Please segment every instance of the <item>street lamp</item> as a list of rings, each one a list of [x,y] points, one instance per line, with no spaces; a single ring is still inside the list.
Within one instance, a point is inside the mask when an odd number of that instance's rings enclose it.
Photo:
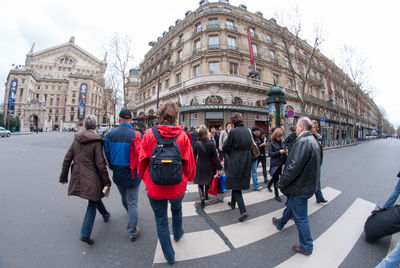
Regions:
[[[159,47],[160,53],[159,51],[160,57],[160,62],[158,76],[158,82],[157,95],[156,110],[158,110],[159,104],[159,100],[160,84],[160,80],[162,64],[162,48],[161,46]],[[152,47],[153,47],[157,45],[157,43],[153,41],[152,41],[147,44]]]

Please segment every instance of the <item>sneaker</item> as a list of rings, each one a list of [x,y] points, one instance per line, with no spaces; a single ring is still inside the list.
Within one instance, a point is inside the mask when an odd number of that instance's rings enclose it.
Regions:
[[[182,228],[182,232],[180,237],[179,238],[179,239],[175,239],[174,237],[174,239],[176,242],[181,241],[179,240],[183,237],[184,233],[184,231]]]
[[[94,242],[94,240],[86,237],[80,237],[80,240],[83,242],[89,244],[87,245],[92,245]]]
[[[323,200],[318,200],[317,203],[326,203],[329,201],[325,199],[321,199]]]
[[[139,237],[140,235],[140,228],[138,227],[136,227],[137,232],[136,236],[129,236],[129,240],[132,242],[136,241]]]
[[[281,202],[282,202],[282,199],[278,196],[276,196],[275,199],[276,201]]]
[[[261,186],[259,186],[253,190],[258,191],[264,188]]]
[[[268,191],[272,193],[272,189],[269,187],[267,187]]]
[[[246,220],[249,216],[247,212],[244,213],[240,216],[239,221],[242,222]]]

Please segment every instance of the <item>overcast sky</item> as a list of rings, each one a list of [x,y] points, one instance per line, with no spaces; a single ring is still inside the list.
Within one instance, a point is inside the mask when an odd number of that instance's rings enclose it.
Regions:
[[[31,1],[23,0],[1,0],[0,5],[1,14],[0,19],[0,81],[3,86],[0,87],[0,103],[4,102],[4,84],[12,64],[24,64],[26,55],[35,41],[35,51],[44,49],[67,42],[71,36],[75,36],[75,43],[100,59],[103,59],[107,44],[114,33],[130,36],[134,43],[134,65],[138,65],[149,48],[148,42],[154,40],[175,23],[175,19],[183,19],[186,11],[194,11],[199,7],[198,0],[161,0],[129,1],[116,0],[110,1],[74,0],[64,1],[42,0]],[[353,47],[365,57],[370,69],[368,74],[370,86],[374,88],[373,98],[378,106],[384,107],[388,119],[395,127],[400,126],[399,83],[398,84],[400,57],[399,49],[400,39],[398,28],[400,24],[399,13],[400,1],[343,0],[329,1],[314,0],[300,1],[289,0],[273,1],[247,0],[230,0],[231,5],[245,4],[250,12],[262,11],[265,18],[280,17],[275,14],[292,14],[297,4],[301,13],[305,38],[312,39],[315,23],[322,25],[324,40],[320,51],[338,64],[342,61],[341,48],[345,45]]]

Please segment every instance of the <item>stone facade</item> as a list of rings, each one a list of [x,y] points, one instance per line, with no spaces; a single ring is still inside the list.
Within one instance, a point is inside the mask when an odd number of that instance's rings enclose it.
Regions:
[[[107,63],[98,59],[74,43],[73,36],[69,42],[34,53],[34,44],[26,57],[25,66],[19,66],[11,70],[7,78],[4,103],[4,109],[7,110],[10,86],[12,81],[18,82],[15,100],[14,115],[18,115],[21,120],[21,131],[27,131],[36,127],[46,130],[77,128],[83,114],[78,115],[78,111],[85,107],[85,114],[93,114],[97,116],[99,123],[109,123],[112,116],[109,95],[105,94],[104,87],[104,75]],[[86,93],[82,95],[81,88],[84,88]]]
[[[353,86],[350,78],[330,60],[320,53],[316,53],[310,70],[303,105],[293,86],[294,80],[285,55],[284,45],[278,31],[284,29],[273,19],[265,19],[261,12],[250,13],[244,5],[236,7],[225,1],[213,2],[201,1],[198,9],[193,12],[186,12],[184,20],[179,20],[163,34],[145,56],[141,65],[140,86],[135,112],[140,120],[154,113],[156,109],[158,82],[158,74],[161,66],[160,92],[159,99],[160,103],[171,101],[180,104],[180,124],[189,127],[197,127],[200,123],[209,126],[224,126],[232,112],[242,112],[248,126],[257,125],[263,128],[267,127],[268,111],[266,106],[267,90],[271,88],[275,81],[286,92],[287,108],[294,109],[297,118],[303,114],[318,120],[323,116],[326,120],[323,124],[323,136],[333,139],[344,137],[361,137],[374,134],[376,128],[382,124],[382,115],[374,102],[358,88]],[[296,71],[301,72],[306,66],[306,61],[313,49],[307,43],[303,42],[293,52],[303,56],[296,58]],[[248,37],[248,30],[252,39],[252,48],[256,64],[251,65]],[[250,70],[258,73],[258,77],[251,77]],[[326,69],[330,75],[330,85],[328,86]]]

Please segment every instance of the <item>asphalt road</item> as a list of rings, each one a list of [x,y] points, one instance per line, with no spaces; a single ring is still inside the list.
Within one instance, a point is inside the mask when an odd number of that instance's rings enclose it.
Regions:
[[[146,195],[144,184],[140,188],[139,223],[142,232],[139,240],[133,243],[129,241],[126,232],[127,215],[120,202],[118,191],[113,187],[109,198],[104,200],[105,205],[111,213],[111,220],[106,224],[97,216],[92,235],[95,244],[89,247],[78,240],[80,230],[87,204],[86,200],[67,196],[67,186],[57,183],[63,158],[73,138],[73,133],[40,133],[0,139],[0,267],[165,267],[169,265],[157,262],[157,238],[154,217]],[[340,193],[325,206],[316,207],[316,211],[309,216],[313,240],[327,240],[344,247],[350,243],[347,238],[338,240],[339,234],[347,228],[336,230],[338,237],[328,236],[329,231],[342,216],[346,216],[357,198],[382,205],[387,199],[397,182],[396,174],[399,170],[400,148],[400,141],[387,139],[372,141],[353,146],[325,151],[322,169],[322,188],[329,187]],[[257,230],[247,229],[237,225],[238,211],[224,210],[213,213],[197,213],[191,202],[197,201],[199,195],[195,192],[185,194],[184,204],[198,215],[184,216],[185,248],[186,260],[174,263],[178,267],[272,267],[281,264],[295,256],[290,246],[298,243],[297,230],[293,225],[280,232],[275,232],[265,237],[260,233],[260,238],[238,247],[234,239],[237,231],[237,236],[252,237]],[[321,263],[321,267],[339,266],[344,267],[374,267],[386,255],[392,238],[388,236],[374,244],[367,244],[362,233],[350,247],[343,260],[336,265],[332,263]],[[251,220],[262,219],[275,211],[283,208],[284,204],[269,198],[246,206]],[[215,252],[196,258],[191,257],[194,253],[203,252],[205,247],[215,248]],[[315,251],[311,257],[326,254],[327,250]],[[265,228],[271,228],[271,222],[269,218],[265,221]],[[219,241],[227,241],[223,246],[217,247]],[[245,193],[256,195],[250,189]],[[200,242],[208,238],[206,245]],[[268,194],[267,190],[257,194]],[[226,246],[227,250],[218,251]],[[358,222],[364,222],[364,218]]]

